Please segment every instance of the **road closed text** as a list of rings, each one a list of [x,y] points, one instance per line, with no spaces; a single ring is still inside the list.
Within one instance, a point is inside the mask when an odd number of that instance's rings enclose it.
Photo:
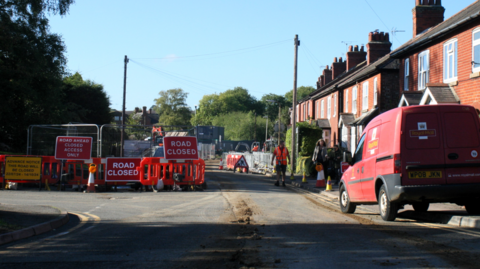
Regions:
[[[197,142],[196,137],[164,137],[164,145],[165,159],[175,160],[176,159],[187,159],[191,160],[194,159],[198,159],[198,155]]]
[[[140,167],[141,158],[107,158],[106,173],[106,181],[139,181]]]

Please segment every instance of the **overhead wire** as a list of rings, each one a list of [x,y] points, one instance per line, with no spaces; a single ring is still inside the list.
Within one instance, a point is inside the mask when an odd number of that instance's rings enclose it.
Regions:
[[[390,29],[384,22],[381,18],[375,11],[372,6],[371,6],[367,0],[364,0],[370,8],[374,13],[387,29],[387,33]],[[401,44],[401,43],[396,36],[394,36],[397,41]]]
[[[163,57],[139,58],[134,58],[132,59],[141,60],[173,60],[171,59],[179,60],[192,58],[196,58],[215,55],[219,55],[219,56],[205,59],[215,59],[218,58],[231,56],[249,52],[277,45],[291,41],[291,39],[286,39],[288,40],[284,40],[266,44],[250,47],[238,49],[227,51],[212,53],[196,55],[186,56]],[[220,55],[222,54],[228,54],[226,55]]]

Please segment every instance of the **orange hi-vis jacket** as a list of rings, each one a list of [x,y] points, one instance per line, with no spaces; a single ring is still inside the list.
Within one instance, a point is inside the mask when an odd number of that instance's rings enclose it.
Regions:
[[[279,165],[287,165],[287,160],[288,150],[285,146],[282,151],[280,148],[281,147],[277,147],[274,152],[275,158],[276,156],[276,164]]]

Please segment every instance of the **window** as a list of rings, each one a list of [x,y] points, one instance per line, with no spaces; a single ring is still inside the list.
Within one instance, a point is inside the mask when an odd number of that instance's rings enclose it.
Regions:
[[[347,88],[345,96],[346,103],[345,101],[345,109],[344,109],[346,113],[348,113],[348,109],[349,103],[348,94],[349,92]]]
[[[336,115],[337,107],[337,96],[335,93],[334,98],[334,106],[333,117],[337,116]]]
[[[373,104],[375,107],[377,104],[377,96],[378,94],[377,89],[377,85],[378,81],[377,78],[374,78],[374,89]]]
[[[364,134],[360,140],[357,147],[354,157],[355,163],[356,163],[362,160],[363,158],[363,150],[364,142],[366,134]]]
[[[303,121],[307,120],[306,119],[306,104],[304,104],[303,107]]]
[[[121,121],[122,120],[122,116],[115,116],[114,119],[116,121]]]
[[[444,46],[444,82],[449,82],[458,80],[457,79],[457,61],[458,43],[456,39],[446,43]]]
[[[296,121],[299,122],[299,107],[297,104],[296,109]]]
[[[472,51],[473,59],[473,72],[480,72],[480,27],[473,32],[473,53]]]
[[[419,69],[418,84],[419,90],[424,90],[426,87],[426,85],[429,81],[429,51],[425,51],[419,54],[419,60],[418,65],[419,63]]]
[[[355,86],[352,91],[352,113],[357,113],[357,86]]]
[[[410,66],[409,59],[405,59],[405,63],[404,78],[404,91],[408,91],[409,89],[409,76]]]
[[[327,102],[327,118],[330,119],[331,117],[331,96],[329,96]]]
[[[316,116],[317,120],[319,117],[319,102],[317,102],[319,101],[315,102],[316,106],[316,114],[315,112]]]
[[[325,115],[324,114],[324,100],[321,100],[321,118],[323,119]]]
[[[363,84],[362,103],[362,110],[364,110],[368,109],[368,92],[369,84],[370,83],[366,82]]]

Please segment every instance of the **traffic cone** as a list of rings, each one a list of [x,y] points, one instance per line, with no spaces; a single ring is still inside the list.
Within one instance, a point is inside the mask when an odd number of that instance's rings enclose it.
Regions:
[[[89,177],[88,181],[87,188],[84,192],[85,193],[95,193],[95,190],[94,175],[93,175],[96,171],[96,165],[94,164],[90,164],[89,171]]]
[[[316,184],[315,188],[316,187],[322,187],[320,188],[326,187],[325,178],[323,171],[323,170],[319,171],[318,172]]]
[[[327,186],[326,187],[326,191],[332,191],[332,185],[330,176],[328,176]]]
[[[223,170],[223,159],[221,158],[219,166],[219,170]]]
[[[302,183],[308,183],[307,179],[306,178],[306,174],[304,170],[303,174]]]

